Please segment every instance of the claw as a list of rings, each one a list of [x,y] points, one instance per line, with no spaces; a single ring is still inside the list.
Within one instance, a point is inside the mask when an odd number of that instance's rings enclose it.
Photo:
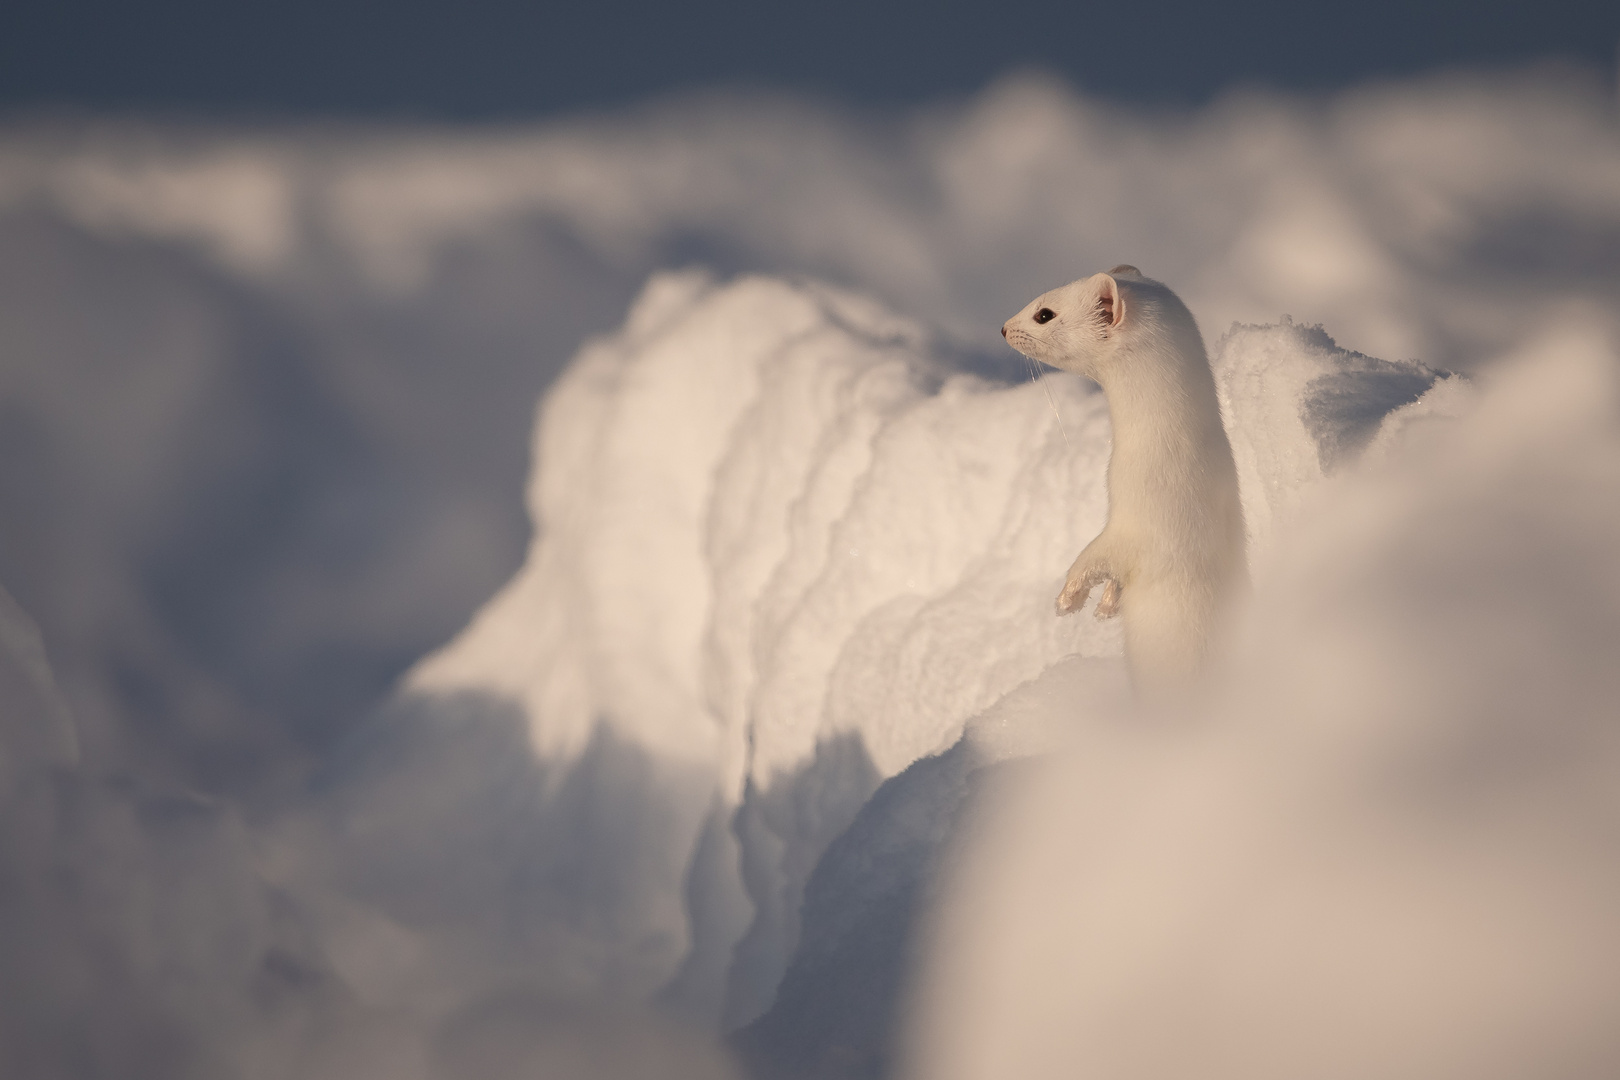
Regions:
[[[1120,584],[1116,579],[1110,578],[1106,583],[1097,603],[1094,614],[1097,619],[1104,620],[1120,615],[1121,591]]]
[[[1093,587],[1090,583],[1082,582],[1076,587],[1066,585],[1057,598],[1055,604],[1055,612],[1059,617],[1071,614],[1083,608]]]

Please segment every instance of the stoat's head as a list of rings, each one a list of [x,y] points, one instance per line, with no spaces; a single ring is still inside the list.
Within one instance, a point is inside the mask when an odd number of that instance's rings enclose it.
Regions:
[[[1106,368],[1106,361],[1132,326],[1131,283],[1144,280],[1134,266],[1122,265],[1040,295],[1003,326],[1002,334],[1014,349],[1038,361],[1095,379]]]

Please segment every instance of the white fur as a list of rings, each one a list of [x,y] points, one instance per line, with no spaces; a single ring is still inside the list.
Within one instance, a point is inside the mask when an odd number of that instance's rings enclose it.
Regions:
[[[1060,616],[1081,609],[1094,586],[1104,585],[1095,613],[1100,619],[1123,613],[1127,662],[1138,691],[1149,692],[1186,683],[1207,658],[1220,609],[1247,585],[1245,534],[1233,455],[1223,427],[1214,381],[1199,330],[1190,312],[1169,288],[1126,265],[1042,294],[1002,327],[1013,348],[1038,361],[1086,376],[1101,385],[1108,397],[1113,443],[1108,472],[1109,511],[1106,526],[1072,564],[1056,605]]]

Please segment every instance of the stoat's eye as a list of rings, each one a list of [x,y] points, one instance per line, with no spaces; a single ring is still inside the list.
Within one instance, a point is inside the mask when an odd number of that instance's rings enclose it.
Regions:
[[[1043,324],[1048,322],[1055,318],[1056,313],[1049,308],[1043,307],[1036,312],[1033,317],[1035,322],[1039,324]]]

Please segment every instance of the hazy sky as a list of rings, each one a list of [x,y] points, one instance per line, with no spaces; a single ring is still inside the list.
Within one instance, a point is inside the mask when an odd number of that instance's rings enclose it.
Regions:
[[[517,0],[148,0],[16,0],[0,7],[0,108],[51,106],[244,113],[483,117],[525,115],[620,102],[652,93],[724,84],[765,85],[820,93],[858,102],[908,101],[971,91],[1009,68],[1032,65],[1058,71],[1084,90],[1133,100],[1197,102],[1233,84],[1260,83],[1292,89],[1331,89],[1373,77],[1456,65],[1515,64],[1549,56],[1572,57],[1613,71],[1620,34],[1620,5],[1602,0],[1364,0],[1318,4],[1288,0],[1134,3],[989,3],[841,0],[786,5],[728,0],[692,0],[679,4],[624,0],[563,4]]]

